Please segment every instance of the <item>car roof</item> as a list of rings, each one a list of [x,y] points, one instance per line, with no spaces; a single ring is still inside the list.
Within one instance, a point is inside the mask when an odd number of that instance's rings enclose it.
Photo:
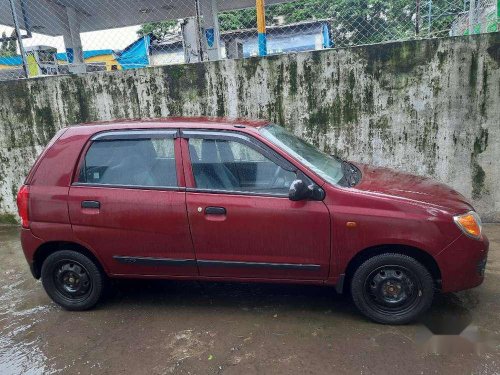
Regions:
[[[236,126],[243,126],[247,128],[256,129],[268,125],[269,121],[260,120],[238,119],[219,117],[170,117],[172,118],[148,119],[116,120],[95,122],[79,124],[70,126],[71,133],[88,134],[109,130],[134,129],[169,128],[181,128],[223,130],[232,129]]]

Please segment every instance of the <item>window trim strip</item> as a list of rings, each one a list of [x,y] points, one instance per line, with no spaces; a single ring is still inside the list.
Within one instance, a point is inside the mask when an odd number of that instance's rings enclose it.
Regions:
[[[171,191],[185,191],[186,189],[185,187],[173,186],[172,187],[168,186],[154,186],[132,185],[106,184],[92,183],[80,182],[73,182],[70,186],[83,187],[108,188],[120,188],[124,189],[147,190]]]
[[[196,193],[219,194],[237,195],[246,196],[258,196],[276,198],[284,198],[289,199],[288,194],[281,194],[263,193],[249,192],[245,191],[229,190],[207,189],[195,188],[186,188],[185,191],[187,192]]]
[[[130,140],[153,139],[160,139],[165,138],[174,139],[179,136],[179,129],[162,129],[154,130],[148,129],[140,130],[132,129],[130,130],[114,130],[101,132],[97,133],[91,137],[90,141],[95,142],[123,140]]]
[[[195,188],[177,187],[166,187],[150,186],[128,185],[102,184],[92,183],[75,182],[70,186],[77,187],[104,188],[128,189],[141,190],[173,191],[180,192],[200,193],[215,194],[226,194],[230,195],[251,196],[257,196],[275,198],[284,198],[288,199],[288,194],[283,194],[261,193],[241,191],[226,190],[204,189]]]

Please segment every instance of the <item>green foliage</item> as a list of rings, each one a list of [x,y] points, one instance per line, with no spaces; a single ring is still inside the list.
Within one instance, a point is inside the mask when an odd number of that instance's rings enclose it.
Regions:
[[[276,17],[282,17],[285,24],[324,19],[330,19],[334,39],[337,45],[372,43],[409,38],[415,36],[416,8],[416,0],[298,0],[279,4],[266,6],[266,25],[274,25]],[[463,0],[432,0],[431,15],[429,23],[429,2],[420,0],[420,36],[425,37],[443,36],[447,35],[452,23],[460,12],[465,10]],[[218,13],[221,32],[227,31],[256,28],[256,13],[255,8],[248,8]],[[152,32],[156,36],[160,38],[173,31],[178,21],[164,21],[153,23],[144,24],[139,31],[139,36]]]
[[[0,213],[0,224],[9,224],[14,225],[18,223],[16,218],[17,217],[12,214],[6,213]]]
[[[238,30],[252,28],[256,28],[256,12],[255,8],[248,8],[250,9],[245,9],[225,12],[219,13],[219,26],[221,31]]]
[[[453,1],[433,0],[431,10],[431,17],[429,22],[428,8],[425,8],[422,14],[421,24],[422,32],[430,37],[445,37],[449,35],[449,31],[453,22],[457,17],[460,12],[468,12],[469,6],[460,1]]]
[[[164,21],[145,23],[141,27],[137,32],[138,36],[144,36],[152,33],[155,38],[161,39],[165,37],[165,36],[174,32],[178,24],[178,20],[168,20]]]
[[[2,32],[2,42],[0,46],[0,56],[15,56],[17,51],[16,45],[16,41],[14,40],[9,41],[4,39],[8,37],[7,36],[6,31]],[[12,34],[11,32],[11,37],[15,37],[16,35],[15,30],[13,30]]]
[[[272,25],[275,17],[283,17],[285,24],[330,18],[336,44],[346,44],[373,43],[388,40],[404,39],[415,35],[416,5],[416,0],[396,0],[392,1],[380,0],[299,0],[266,7],[266,25]],[[428,2],[420,1],[420,36],[443,36],[447,34],[451,24],[464,5],[462,0],[432,0],[430,31],[428,19],[429,13]],[[245,9],[224,12],[219,14],[219,19],[221,31],[235,30],[247,28],[256,28],[256,16],[255,9]]]
[[[2,42],[0,48],[0,53],[6,50],[7,50],[9,42],[4,38],[7,38],[6,31],[2,32]]]

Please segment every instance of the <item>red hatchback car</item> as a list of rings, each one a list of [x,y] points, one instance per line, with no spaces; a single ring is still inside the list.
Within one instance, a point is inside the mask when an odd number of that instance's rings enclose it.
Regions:
[[[277,125],[261,122],[181,118],[150,121],[127,121],[74,126],[59,131],[38,159],[20,190],[17,201],[22,223],[22,246],[34,277],[40,278],[47,293],[56,303],[69,310],[89,309],[99,301],[107,278],[152,278],[301,283],[333,285],[338,292],[349,291],[359,311],[377,322],[399,324],[413,320],[431,305],[435,291],[450,292],[479,286],[483,280],[489,242],[481,231],[480,219],[463,196],[446,186],[426,178],[350,162],[326,154]]]

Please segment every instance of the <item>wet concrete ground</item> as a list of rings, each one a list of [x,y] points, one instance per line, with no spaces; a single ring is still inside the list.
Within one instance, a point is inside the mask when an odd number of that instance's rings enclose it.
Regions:
[[[402,326],[382,326],[368,321],[358,314],[348,297],[338,296],[329,288],[305,286],[207,283],[159,281],[121,281],[115,285],[108,298],[95,309],[87,312],[66,312],[52,303],[43,290],[41,283],[31,277],[20,247],[17,227],[0,227],[0,374],[78,373],[189,374],[331,374],[354,373],[373,374],[454,373],[500,374],[500,225],[487,225],[485,230],[490,239],[491,247],[485,283],[477,289],[437,297],[431,310],[422,320],[428,325],[452,326],[451,333],[458,333],[469,324],[461,336],[434,336],[421,324]]]

